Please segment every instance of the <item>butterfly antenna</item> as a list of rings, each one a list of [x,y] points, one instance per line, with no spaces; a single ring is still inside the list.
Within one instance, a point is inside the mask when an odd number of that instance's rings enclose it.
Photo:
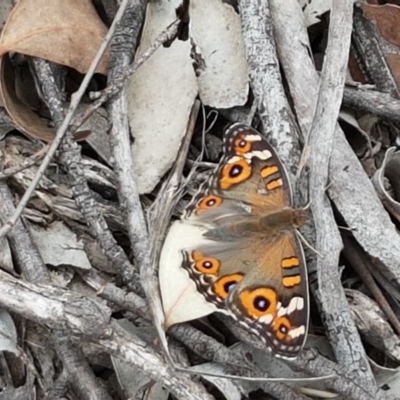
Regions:
[[[303,207],[303,210],[308,210],[310,208],[312,201],[313,200],[309,200],[309,202],[305,205],[307,206]]]
[[[348,227],[338,225],[338,227],[337,225],[338,229],[347,231],[352,232],[356,231],[358,229],[354,228]]]
[[[297,228],[296,231],[296,233],[299,237],[302,242],[311,250],[322,258],[324,258],[324,256],[313,247],[300,232]]]

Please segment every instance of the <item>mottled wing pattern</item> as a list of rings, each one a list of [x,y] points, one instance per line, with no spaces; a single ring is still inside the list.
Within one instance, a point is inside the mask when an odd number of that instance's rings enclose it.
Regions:
[[[220,163],[210,177],[201,187],[189,205],[183,218],[185,222],[205,228],[204,241],[195,248],[182,250],[183,260],[182,266],[208,302],[214,303],[221,312],[230,313],[243,325],[261,337],[274,354],[289,358],[295,357],[303,346],[307,331],[309,308],[306,267],[302,248],[289,217],[296,212],[292,208],[292,195],[287,174],[275,151],[256,130],[241,124],[234,124],[225,132],[223,145],[224,153]],[[264,226],[261,221],[275,221],[271,226]]]

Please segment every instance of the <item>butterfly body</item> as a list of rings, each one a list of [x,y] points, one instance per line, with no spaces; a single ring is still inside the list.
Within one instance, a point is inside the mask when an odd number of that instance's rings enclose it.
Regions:
[[[182,231],[181,240],[185,242],[185,228],[198,232],[196,239],[188,245],[183,244],[181,251],[182,261],[179,268],[186,272],[192,284],[208,305],[212,304],[217,311],[231,315],[250,331],[258,335],[275,355],[293,359],[301,349],[305,341],[309,315],[307,278],[304,255],[296,230],[306,222],[307,214],[303,208],[293,208],[291,190],[287,174],[275,151],[258,132],[242,124],[234,124],[224,134],[224,154],[219,165],[193,198],[181,220]]]

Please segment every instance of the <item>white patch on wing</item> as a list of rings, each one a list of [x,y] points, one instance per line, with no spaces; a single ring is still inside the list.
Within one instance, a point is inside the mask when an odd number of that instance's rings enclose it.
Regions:
[[[264,150],[262,151],[253,151],[244,155],[246,159],[251,159],[254,157],[256,157],[262,160],[267,160],[273,156],[269,150]]]
[[[203,317],[217,311],[217,307],[213,303],[207,302],[203,295],[198,292],[194,281],[190,278],[188,273],[182,266],[182,250],[190,251],[199,247],[210,243],[203,235],[208,229],[191,224],[188,220],[177,221],[172,224],[165,240],[160,259],[159,278],[161,295],[165,317],[165,326],[168,327],[176,323],[182,322]]]
[[[270,324],[271,324],[271,323],[273,319],[273,315],[271,314],[266,314],[266,315],[259,318],[259,320],[261,323]]]
[[[297,306],[297,310],[302,310],[304,307],[304,299],[301,297],[298,298]]]
[[[281,317],[287,314],[287,308],[285,307],[280,307],[278,310],[277,316],[280,317]]]
[[[306,326],[302,325],[297,328],[290,330],[288,334],[292,339],[296,338],[305,334],[305,327]]]
[[[294,297],[290,302],[286,313],[290,315],[293,312],[297,310],[301,310],[304,306],[304,302],[303,298],[299,297]]]
[[[235,156],[227,160],[227,163],[230,164],[234,163],[242,159],[241,157]]]
[[[246,135],[245,140],[249,141],[250,142],[260,141],[263,139],[258,135],[252,135],[248,134],[250,135]]]

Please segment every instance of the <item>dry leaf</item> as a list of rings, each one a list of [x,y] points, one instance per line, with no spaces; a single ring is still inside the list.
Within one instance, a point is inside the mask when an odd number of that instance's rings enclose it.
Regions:
[[[378,365],[374,360],[370,359],[369,358],[369,362],[378,386],[379,387],[385,387],[385,390],[388,397],[393,396],[392,398],[396,398],[400,392],[400,368],[389,368]]]
[[[0,98],[8,114],[17,128],[28,136],[48,142],[53,141],[55,134],[55,129],[47,125],[46,120],[41,118],[34,112],[22,101],[18,97],[15,88],[15,77],[13,67],[7,54],[0,58]],[[77,140],[84,140],[89,136],[90,131],[86,130],[75,132],[74,137]]]
[[[160,47],[144,64],[131,79],[127,95],[129,103],[129,122],[135,141],[132,146],[132,153],[134,161],[135,175],[138,181],[138,188],[140,193],[150,193],[175,161],[182,139],[186,132],[187,125],[191,110],[198,92],[195,74],[190,56],[191,46],[189,41],[175,40],[169,48]],[[140,46],[137,53],[137,58],[153,44],[156,38],[176,17],[175,9],[180,5],[181,0],[175,0],[170,2],[150,2],[147,9],[146,20]]]
[[[10,314],[5,309],[0,309],[0,352],[8,351],[13,353],[18,356],[19,355],[19,351],[17,347],[17,333],[15,325],[13,320]]]
[[[13,7],[12,2],[12,0],[2,0],[2,2],[0,2],[0,30],[3,29],[4,26],[8,16]]]
[[[369,297],[358,291],[350,289],[345,289],[346,297],[354,320],[361,335],[363,340],[380,350],[387,356],[398,362],[400,361],[400,340],[393,330],[391,326],[386,319],[385,315],[376,302],[369,298]]]
[[[318,23],[321,21],[320,16],[326,12],[330,11],[332,4],[332,0],[298,0],[301,7],[303,11],[306,25],[308,27]]]
[[[190,3],[190,27],[188,40],[175,40],[171,46],[158,49],[154,54],[138,71],[132,78],[128,91],[130,127],[135,140],[131,150],[135,161],[135,175],[138,180],[138,187],[141,194],[151,192],[175,161],[180,144],[185,133],[190,112],[198,92],[204,104],[219,108],[225,108],[245,104],[248,96],[248,72],[239,16],[230,5],[223,4],[220,0],[195,0]],[[150,2],[147,9],[145,24],[137,57],[152,45],[157,36],[172,22],[176,19],[176,10],[181,4],[183,0],[174,0],[170,2]],[[197,78],[193,67],[193,63],[197,64]]]
[[[8,114],[17,128],[22,132],[28,135],[48,142],[53,139],[55,133],[54,128],[49,127],[44,121],[18,98],[15,91],[15,78],[13,68],[9,59],[8,54],[7,54],[1,58],[0,71],[0,91],[2,103],[6,109]]]
[[[106,34],[108,30],[97,14],[90,0],[20,0],[11,12],[7,20],[0,39],[0,56],[11,51],[45,59],[53,62],[71,67],[82,73],[86,72]],[[105,74],[108,69],[108,57],[104,56],[96,71]]]
[[[339,114],[339,120],[346,135],[346,137],[350,144],[352,148],[355,152],[359,158],[368,157],[372,157],[372,145],[371,140],[368,134],[360,127],[356,118],[353,110],[342,107],[342,108]],[[343,123],[345,124],[343,127]]]
[[[200,98],[204,104],[218,108],[228,108],[245,104],[247,100],[249,87],[248,82],[249,78],[240,18],[231,5],[223,3],[219,0],[192,0],[189,7],[190,19],[190,36],[196,47],[196,51],[202,60],[202,66],[197,68],[197,78]]]
[[[375,24],[381,38],[385,41],[389,43],[389,46],[384,46],[386,60],[394,78],[397,86],[400,90],[400,30],[398,29],[400,17],[400,7],[392,4],[388,4],[380,6],[367,4],[361,4],[364,16]]]
[[[56,266],[71,266],[83,270],[91,270],[91,265],[83,248],[82,242],[78,240],[77,235],[70,230],[63,222],[55,221],[45,229],[33,224],[30,227],[30,231],[37,245],[40,254],[45,264]]]
[[[372,178],[372,182],[379,197],[385,207],[390,213],[394,217],[400,222],[400,177],[398,173],[400,166],[400,152],[396,152],[396,147],[392,147],[387,150],[383,163]],[[388,180],[394,193],[392,197],[385,187],[385,179],[389,179]]]

